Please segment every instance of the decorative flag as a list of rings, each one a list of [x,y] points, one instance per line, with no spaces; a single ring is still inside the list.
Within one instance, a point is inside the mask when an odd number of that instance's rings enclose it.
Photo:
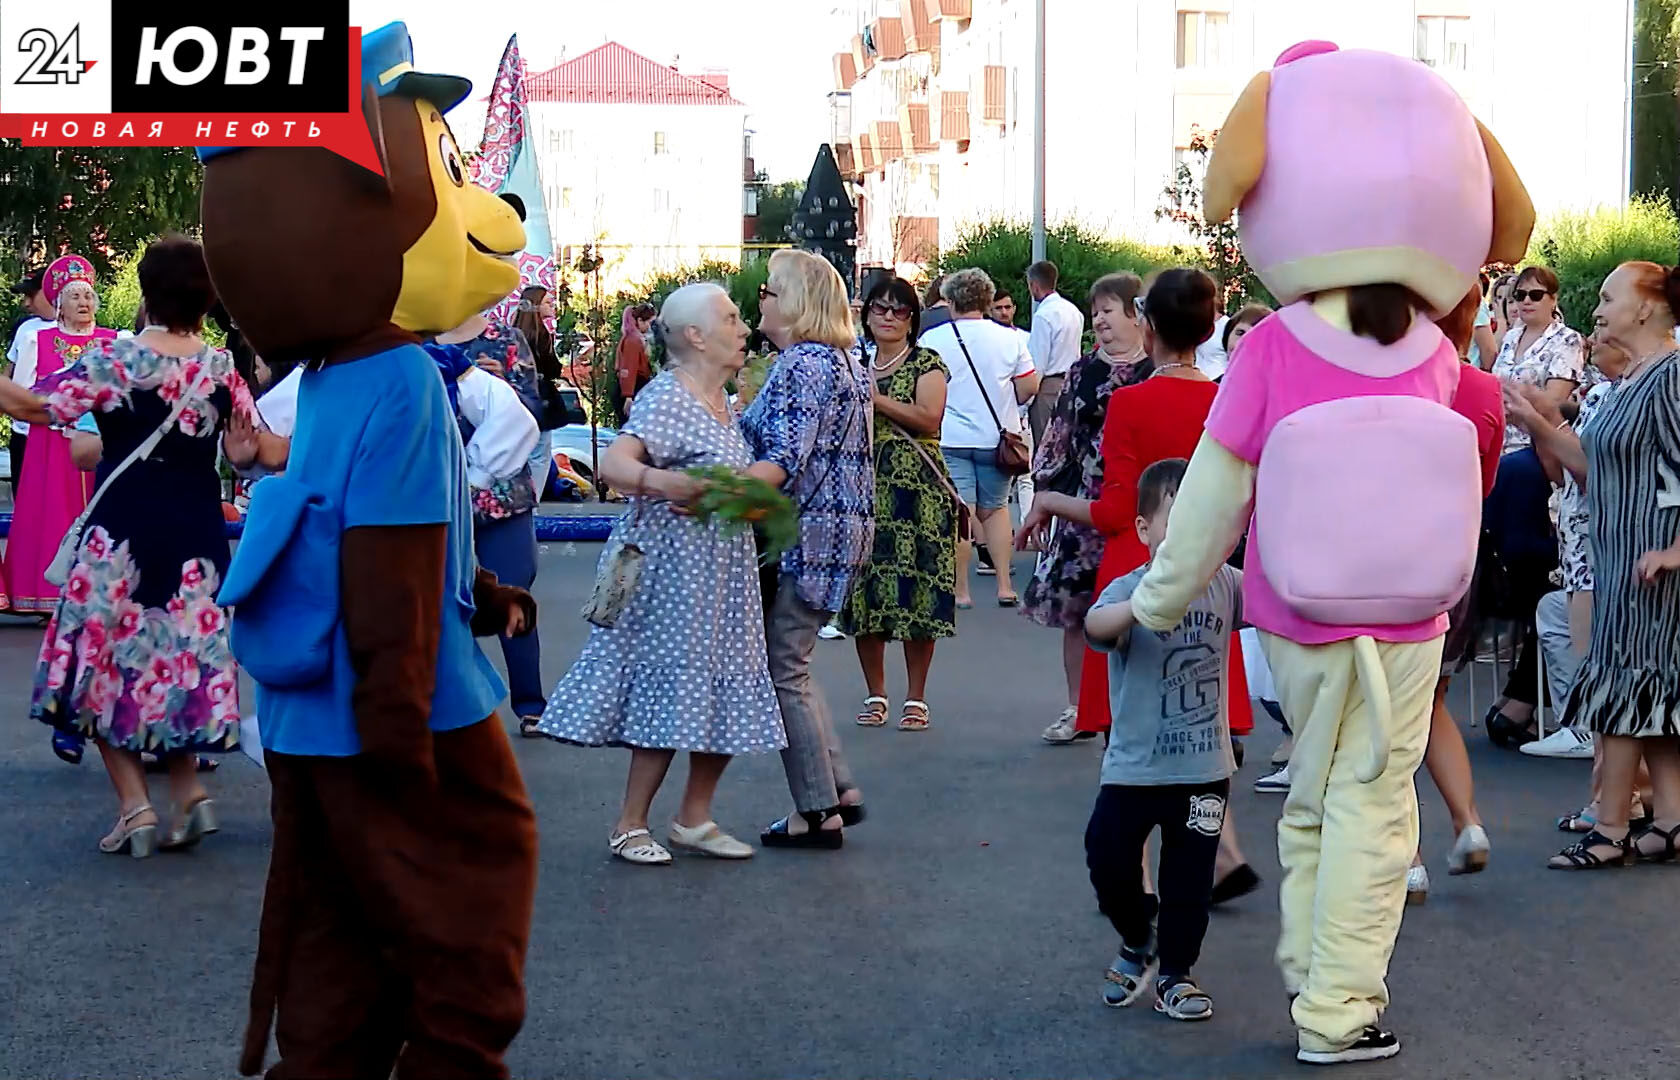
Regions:
[[[507,43],[489,99],[488,110],[479,152],[470,167],[472,182],[496,195],[515,194],[525,207],[526,248],[518,257],[521,277],[520,290],[535,284],[554,291],[557,271],[536,152],[527,122],[528,113],[524,83],[524,70],[515,33]],[[486,313],[496,319],[510,322],[518,306],[517,291]]]

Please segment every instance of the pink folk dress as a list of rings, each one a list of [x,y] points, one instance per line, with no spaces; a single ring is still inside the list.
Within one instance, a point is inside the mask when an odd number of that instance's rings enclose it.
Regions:
[[[85,508],[94,488],[93,475],[78,469],[71,457],[69,428],[54,425],[32,424],[26,441],[21,481],[17,491],[6,559],[11,611],[41,615],[55,609],[60,589],[46,581],[43,574],[55,556],[63,536]],[[41,329],[35,338],[37,394],[48,381],[75,365],[90,345],[116,337],[116,331],[97,327],[87,334],[73,334],[56,325]]]

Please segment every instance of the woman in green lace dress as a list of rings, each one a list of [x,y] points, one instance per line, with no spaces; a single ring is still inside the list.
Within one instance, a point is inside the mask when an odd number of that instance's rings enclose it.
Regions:
[[[925,687],[937,639],[954,635],[957,522],[955,494],[938,449],[949,371],[937,353],[917,346],[921,308],[914,289],[902,279],[889,278],[876,285],[864,300],[864,330],[875,386],[876,522],[871,560],[858,571],[840,619],[842,630],[853,636],[869,694],[856,721],[863,726],[885,726],[890,712],[885,683],[885,654],[888,641],[903,642],[907,672],[907,692],[898,726],[903,731],[925,731],[930,720]]]

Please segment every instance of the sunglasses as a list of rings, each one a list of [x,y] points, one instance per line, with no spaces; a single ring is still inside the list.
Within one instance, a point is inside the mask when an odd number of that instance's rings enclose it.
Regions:
[[[908,319],[912,313],[912,308],[901,304],[887,304],[879,302],[874,302],[868,307],[871,314],[884,317],[888,316],[901,320]]]
[[[1526,300],[1538,302],[1550,294],[1548,290],[1542,289],[1535,289],[1525,290],[1517,289],[1510,292],[1510,299],[1520,302]]]
[[[771,290],[767,284],[761,284],[758,289],[758,296],[761,301],[767,298],[776,298],[779,294]]]

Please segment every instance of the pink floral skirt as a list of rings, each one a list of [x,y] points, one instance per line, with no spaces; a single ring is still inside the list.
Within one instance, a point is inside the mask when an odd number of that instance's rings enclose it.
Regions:
[[[35,673],[32,715],[61,730],[96,737],[114,746],[137,751],[230,750],[238,745],[240,726],[238,671],[229,646],[227,613],[215,601],[220,579],[209,561],[197,558],[178,568],[179,586],[164,608],[147,608],[133,601],[142,570],[130,556],[127,543],[114,543],[103,527],[90,526],[47,630]]]

